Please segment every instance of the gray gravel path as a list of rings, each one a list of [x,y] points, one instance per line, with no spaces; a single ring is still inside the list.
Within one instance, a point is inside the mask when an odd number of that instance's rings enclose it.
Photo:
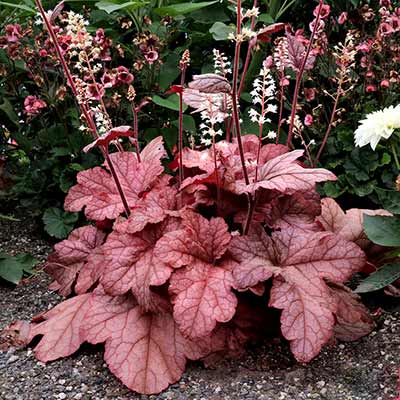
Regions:
[[[222,362],[213,369],[207,369],[199,363],[190,363],[182,379],[160,395],[150,396],[137,395],[129,391],[109,372],[102,359],[102,347],[85,346],[74,356],[45,365],[35,360],[31,348],[0,353],[0,400],[74,399],[93,400],[161,399],[178,400],[293,400],[314,399],[337,400],[395,400],[400,364],[400,312],[392,310],[383,314],[378,322],[378,329],[369,336],[354,343],[348,343],[326,348],[320,356],[307,365],[297,364],[291,356],[287,344],[279,339],[256,348],[251,348],[242,359]],[[0,283],[0,330],[14,319],[26,319],[57,304],[59,297],[47,289],[48,276],[39,274],[28,282],[16,288],[8,287]],[[31,220],[13,223],[0,220],[0,249],[13,253],[23,251],[31,252],[43,260],[50,250],[49,244],[40,238],[40,232]]]

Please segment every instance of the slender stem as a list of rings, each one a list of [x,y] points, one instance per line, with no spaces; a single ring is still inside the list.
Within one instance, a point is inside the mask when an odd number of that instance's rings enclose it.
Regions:
[[[243,88],[247,74],[250,62],[251,56],[251,54],[253,47],[250,43],[252,42],[250,41],[249,40],[245,62],[243,69],[238,91],[238,98],[240,98]],[[251,24],[251,31],[253,32],[255,27],[256,21],[256,17],[252,15]],[[253,8],[257,8],[257,0],[253,0]]]
[[[314,167],[316,166],[325,147],[329,136],[333,126],[333,124],[336,114],[339,99],[342,93],[342,80],[340,80],[337,92],[335,99],[334,104],[329,123],[328,127],[326,131],[322,142],[316,157],[312,165]]]
[[[221,194],[219,177],[218,170],[217,159],[216,154],[215,139],[215,135],[212,136],[212,141],[213,155],[214,161],[215,175],[217,190],[217,210],[220,203]],[[212,130],[214,130],[214,128],[212,125]]]
[[[280,143],[279,142],[281,130],[282,122],[283,111],[284,101],[284,87],[282,83],[284,75],[283,71],[282,70],[281,82],[279,96],[280,97],[279,104],[279,117],[277,131],[276,144]]]
[[[323,0],[320,0],[320,2],[316,17],[315,22],[308,45],[299,70],[296,77],[296,82],[292,104],[292,108],[291,112],[290,123],[287,141],[287,146],[291,145],[293,134],[294,124],[297,107],[298,97],[302,79],[307,61],[311,50],[316,32],[318,28],[319,24],[320,17],[323,4]]]
[[[35,0],[46,26],[55,48],[58,57],[64,70],[67,80],[76,99],[78,99],[79,95],[74,81],[62,53],[55,33],[53,27],[47,17],[40,0]],[[125,213],[129,216],[130,210],[123,191],[111,159],[108,153],[108,149],[101,147],[101,149],[115,183],[125,209]],[[83,103],[78,101],[78,103],[92,133],[95,138],[99,137],[94,121],[87,108]]]
[[[123,189],[116,172],[112,161],[109,155],[107,146],[104,146],[104,153],[103,151],[108,166],[115,183],[119,194],[120,196],[125,210],[126,216],[130,216],[130,209],[127,201]]]
[[[398,170],[399,173],[400,171],[400,165],[398,156],[397,151],[397,150],[393,141],[391,143],[391,148],[394,158],[396,166]]]
[[[241,26],[242,22],[241,9],[241,0],[237,0],[237,34],[235,50],[233,70],[233,74],[232,91],[231,95],[232,99],[232,109],[233,107],[232,117],[236,132],[237,139],[240,158],[244,177],[246,185],[250,184],[249,180],[247,170],[245,163],[243,147],[241,137],[241,133],[239,115],[238,107],[237,102],[238,102],[237,91],[238,76],[239,68],[239,62],[241,42]]]
[[[181,185],[184,179],[183,158],[183,93],[181,92],[182,93],[178,93],[179,97],[179,127],[178,125],[179,133],[178,145],[179,157],[179,185]],[[186,66],[182,64],[181,71],[181,79],[180,83],[182,88],[183,88],[185,81]]]
[[[139,145],[138,142],[138,115],[134,101],[130,101],[133,117],[134,137],[134,145],[136,154],[139,162],[141,162]]]

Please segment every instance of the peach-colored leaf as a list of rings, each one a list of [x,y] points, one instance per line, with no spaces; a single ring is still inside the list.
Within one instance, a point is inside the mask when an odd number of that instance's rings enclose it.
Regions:
[[[208,93],[230,93],[231,89],[229,82],[226,78],[220,75],[209,73],[210,74],[194,75],[192,80],[188,85],[190,89],[198,90],[199,92]]]
[[[44,335],[41,339],[34,350],[36,357],[41,361],[46,362],[50,361],[73,354],[85,340],[80,332],[81,327],[85,320],[85,316],[89,309],[89,304],[90,294],[83,294],[64,301],[43,315],[44,321],[32,326],[30,334],[30,340],[39,335]]]
[[[217,322],[228,322],[234,315],[237,303],[236,297],[232,292],[233,282],[230,265],[224,264],[216,266],[202,262],[196,262],[187,267],[176,271],[171,278],[170,291],[174,296],[173,300],[174,306],[174,318],[184,336],[193,339],[204,337],[210,334],[215,327]]]

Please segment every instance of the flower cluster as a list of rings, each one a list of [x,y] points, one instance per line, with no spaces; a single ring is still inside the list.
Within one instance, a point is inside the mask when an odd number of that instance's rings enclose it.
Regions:
[[[269,123],[272,121],[265,116],[270,113],[277,113],[277,106],[270,103],[275,97],[276,87],[275,82],[268,67],[268,60],[264,61],[262,69],[260,70],[259,77],[256,78],[253,83],[253,89],[250,93],[252,97],[252,103],[261,107],[260,112],[253,108],[252,107],[249,111],[250,118],[252,122],[256,122],[261,128],[265,123]],[[276,136],[275,132],[270,131],[267,136],[272,139]]]
[[[35,115],[40,113],[42,109],[47,107],[47,105],[45,101],[35,96],[31,95],[27,97],[26,97],[24,101],[24,112],[28,115],[30,116]]]
[[[145,33],[138,35],[134,40],[134,44],[137,45],[140,51],[144,58],[145,62],[151,65],[155,63],[158,60],[161,43],[160,39],[154,34],[146,34]],[[141,70],[142,66],[142,63],[137,63],[136,68]]]

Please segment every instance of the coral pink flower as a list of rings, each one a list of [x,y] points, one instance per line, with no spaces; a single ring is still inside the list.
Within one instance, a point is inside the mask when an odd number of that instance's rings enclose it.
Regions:
[[[101,81],[105,89],[106,88],[111,88],[115,86],[116,84],[116,79],[114,75],[109,73],[105,72],[101,78]]]
[[[6,37],[8,42],[11,43],[15,43],[19,41],[19,40],[22,36],[22,30],[20,25],[18,24],[14,24],[16,25],[7,25],[5,29],[6,31]]]
[[[315,98],[315,89],[313,88],[304,88],[303,91],[304,96],[307,101],[313,101]]]
[[[380,83],[380,86],[385,89],[389,88],[390,86],[390,81],[386,79],[384,81],[383,79]]]
[[[157,60],[159,56],[158,52],[153,50],[154,51],[149,51],[144,54],[144,57],[148,63],[149,64],[151,65],[152,64]]]
[[[347,12],[342,12],[339,17],[338,19],[338,23],[340,24],[344,24],[347,20],[348,19],[348,15]]]
[[[371,92],[375,92],[377,91],[377,87],[376,86],[372,84],[368,84],[366,87],[366,91],[367,93]]]
[[[324,19],[328,17],[330,13],[330,6],[326,4],[323,4],[321,10],[320,14],[320,18]],[[314,9],[313,14],[316,17],[318,15],[318,11],[320,6],[319,5]]]
[[[47,50],[43,49],[40,49],[39,52],[38,52],[41,57],[47,57],[48,53]]]
[[[116,78],[117,84],[130,84],[133,82],[134,78],[134,77],[129,71],[126,67],[122,66],[118,66],[116,70],[117,74]]]
[[[394,33],[395,31],[393,27],[389,23],[383,22],[385,23],[381,23],[379,27],[379,34],[383,37],[388,36]]]
[[[308,114],[305,116],[304,123],[306,126],[311,126],[313,123],[313,116],[311,114]]]
[[[93,84],[89,84],[87,87],[88,95],[90,99],[95,100],[99,100],[104,96],[105,92],[104,87],[98,84],[97,85]]]
[[[38,97],[31,95],[27,97],[26,97],[24,101],[24,112],[29,115],[39,114],[41,111],[41,109],[47,107],[47,105],[43,100],[38,98]]]

